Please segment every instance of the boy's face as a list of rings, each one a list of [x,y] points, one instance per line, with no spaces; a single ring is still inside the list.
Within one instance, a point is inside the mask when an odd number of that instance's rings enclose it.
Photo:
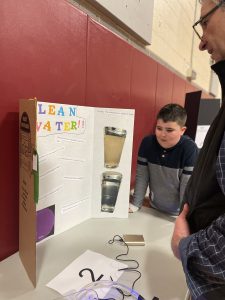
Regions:
[[[165,149],[170,148],[174,146],[179,142],[180,138],[184,133],[186,129],[186,127],[181,127],[177,122],[173,122],[169,121],[170,122],[165,122],[161,119],[158,119],[156,125],[156,127],[155,132],[158,143]]]

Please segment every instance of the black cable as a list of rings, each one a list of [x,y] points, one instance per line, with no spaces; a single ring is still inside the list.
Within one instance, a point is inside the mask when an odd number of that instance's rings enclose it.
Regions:
[[[139,268],[139,262],[133,259],[124,259],[120,258],[123,256],[127,256],[129,252],[129,247],[127,244],[120,235],[115,235],[112,239],[108,241],[109,244],[113,244],[116,241],[118,241],[124,244],[126,247],[127,248],[126,253],[123,253],[116,256],[116,258],[118,261],[129,262],[135,262],[136,264],[136,266],[134,267],[127,267],[119,269],[117,270],[120,271],[126,271],[135,272],[139,274],[137,278],[136,278],[132,284],[132,289],[133,291],[136,282],[140,279],[142,275],[140,271],[136,270]],[[125,294],[123,291],[124,296],[128,297],[132,295],[129,294]]]
[[[134,262],[136,263],[136,267],[127,267],[119,269],[117,270],[120,271],[133,271],[139,274],[139,275],[134,281],[132,284],[132,288],[131,288],[133,291],[135,283],[139,280],[142,275],[140,271],[136,270],[139,268],[139,262],[133,259],[122,259],[121,256],[127,256],[129,252],[129,247],[127,244],[120,235],[115,235],[112,239],[108,241],[109,244],[113,244],[116,240],[117,241],[124,244],[127,248],[126,253],[123,253],[116,256],[117,261]],[[127,297],[131,297],[132,296],[131,292],[130,294],[126,294],[122,289],[118,288],[115,289],[122,295],[122,299],[120,300],[124,300],[126,296]],[[98,300],[117,300],[119,299],[111,298],[99,298],[97,292],[95,291],[96,294],[98,298]],[[146,300],[140,295],[138,295],[138,300]],[[155,300],[159,300],[159,298],[155,297],[151,300],[157,299]],[[113,281],[113,279],[110,275],[111,281]]]
[[[137,266],[133,267],[127,267],[119,269],[117,270],[120,271],[132,271],[138,273],[139,275],[134,281],[132,284],[132,288],[130,289],[134,290],[134,286],[137,281],[139,280],[142,275],[140,271],[136,270],[139,268],[139,262],[133,259],[122,259],[121,256],[127,256],[129,252],[129,247],[127,244],[120,235],[115,235],[112,239],[108,241],[109,244],[113,244],[116,240],[117,241],[124,244],[126,247],[127,248],[126,253],[123,253],[116,256],[116,260],[126,262],[135,262]],[[116,288],[116,289],[121,295],[123,300],[126,298],[124,297],[131,297],[132,295],[131,293],[127,294],[120,288]],[[99,298],[97,299],[100,300],[116,300],[118,299],[112,298]],[[146,300],[140,295],[138,295],[138,300]],[[155,297],[153,299],[159,300],[159,298]],[[113,281],[113,279],[110,275],[111,281]],[[98,296],[97,292],[95,291],[97,295],[98,298]]]

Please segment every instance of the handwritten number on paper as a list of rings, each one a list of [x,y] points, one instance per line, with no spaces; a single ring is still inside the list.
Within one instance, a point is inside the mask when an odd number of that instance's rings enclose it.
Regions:
[[[81,277],[85,276],[83,275],[84,271],[86,271],[90,272],[91,276],[92,282],[98,281],[105,275],[101,274],[95,281],[95,278],[93,270],[89,268],[85,268],[83,269],[79,272],[79,276]]]

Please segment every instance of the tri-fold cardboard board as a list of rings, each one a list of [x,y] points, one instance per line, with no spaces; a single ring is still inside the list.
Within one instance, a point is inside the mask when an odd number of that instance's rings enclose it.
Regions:
[[[92,217],[99,218],[108,218],[113,217],[126,218],[128,214],[131,166],[134,117],[134,110],[128,109],[119,109],[88,107],[38,101],[37,99],[20,100],[20,193],[20,213],[19,250],[20,256],[30,279],[36,286],[36,243],[50,238]]]

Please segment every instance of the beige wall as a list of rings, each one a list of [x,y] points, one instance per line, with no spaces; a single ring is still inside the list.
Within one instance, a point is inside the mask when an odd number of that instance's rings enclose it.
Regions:
[[[172,68],[181,74],[186,77],[188,69],[191,68],[196,72],[196,80],[191,81],[205,90],[209,91],[211,73],[210,68],[210,58],[207,52],[202,52],[198,50],[199,39],[192,29],[192,24],[200,17],[200,5],[197,0],[155,0],[154,7],[153,23],[152,42],[151,46],[146,47],[149,51],[164,61]]]
[[[119,35],[132,45],[163,64],[183,77],[187,78],[187,71],[192,68],[196,73],[196,79],[191,82],[207,92],[210,92],[210,85],[211,71],[210,66],[211,62],[208,53],[199,51],[198,46],[199,43],[198,38],[194,33],[192,27],[193,23],[200,17],[200,5],[197,0],[154,0],[153,20],[152,31],[152,42],[150,46],[146,46],[136,39],[131,35],[120,28],[120,27],[104,14],[91,5],[92,1],[76,0],[70,0],[73,4],[77,6],[99,22]],[[216,81],[214,85],[214,95],[220,97],[220,88]]]

